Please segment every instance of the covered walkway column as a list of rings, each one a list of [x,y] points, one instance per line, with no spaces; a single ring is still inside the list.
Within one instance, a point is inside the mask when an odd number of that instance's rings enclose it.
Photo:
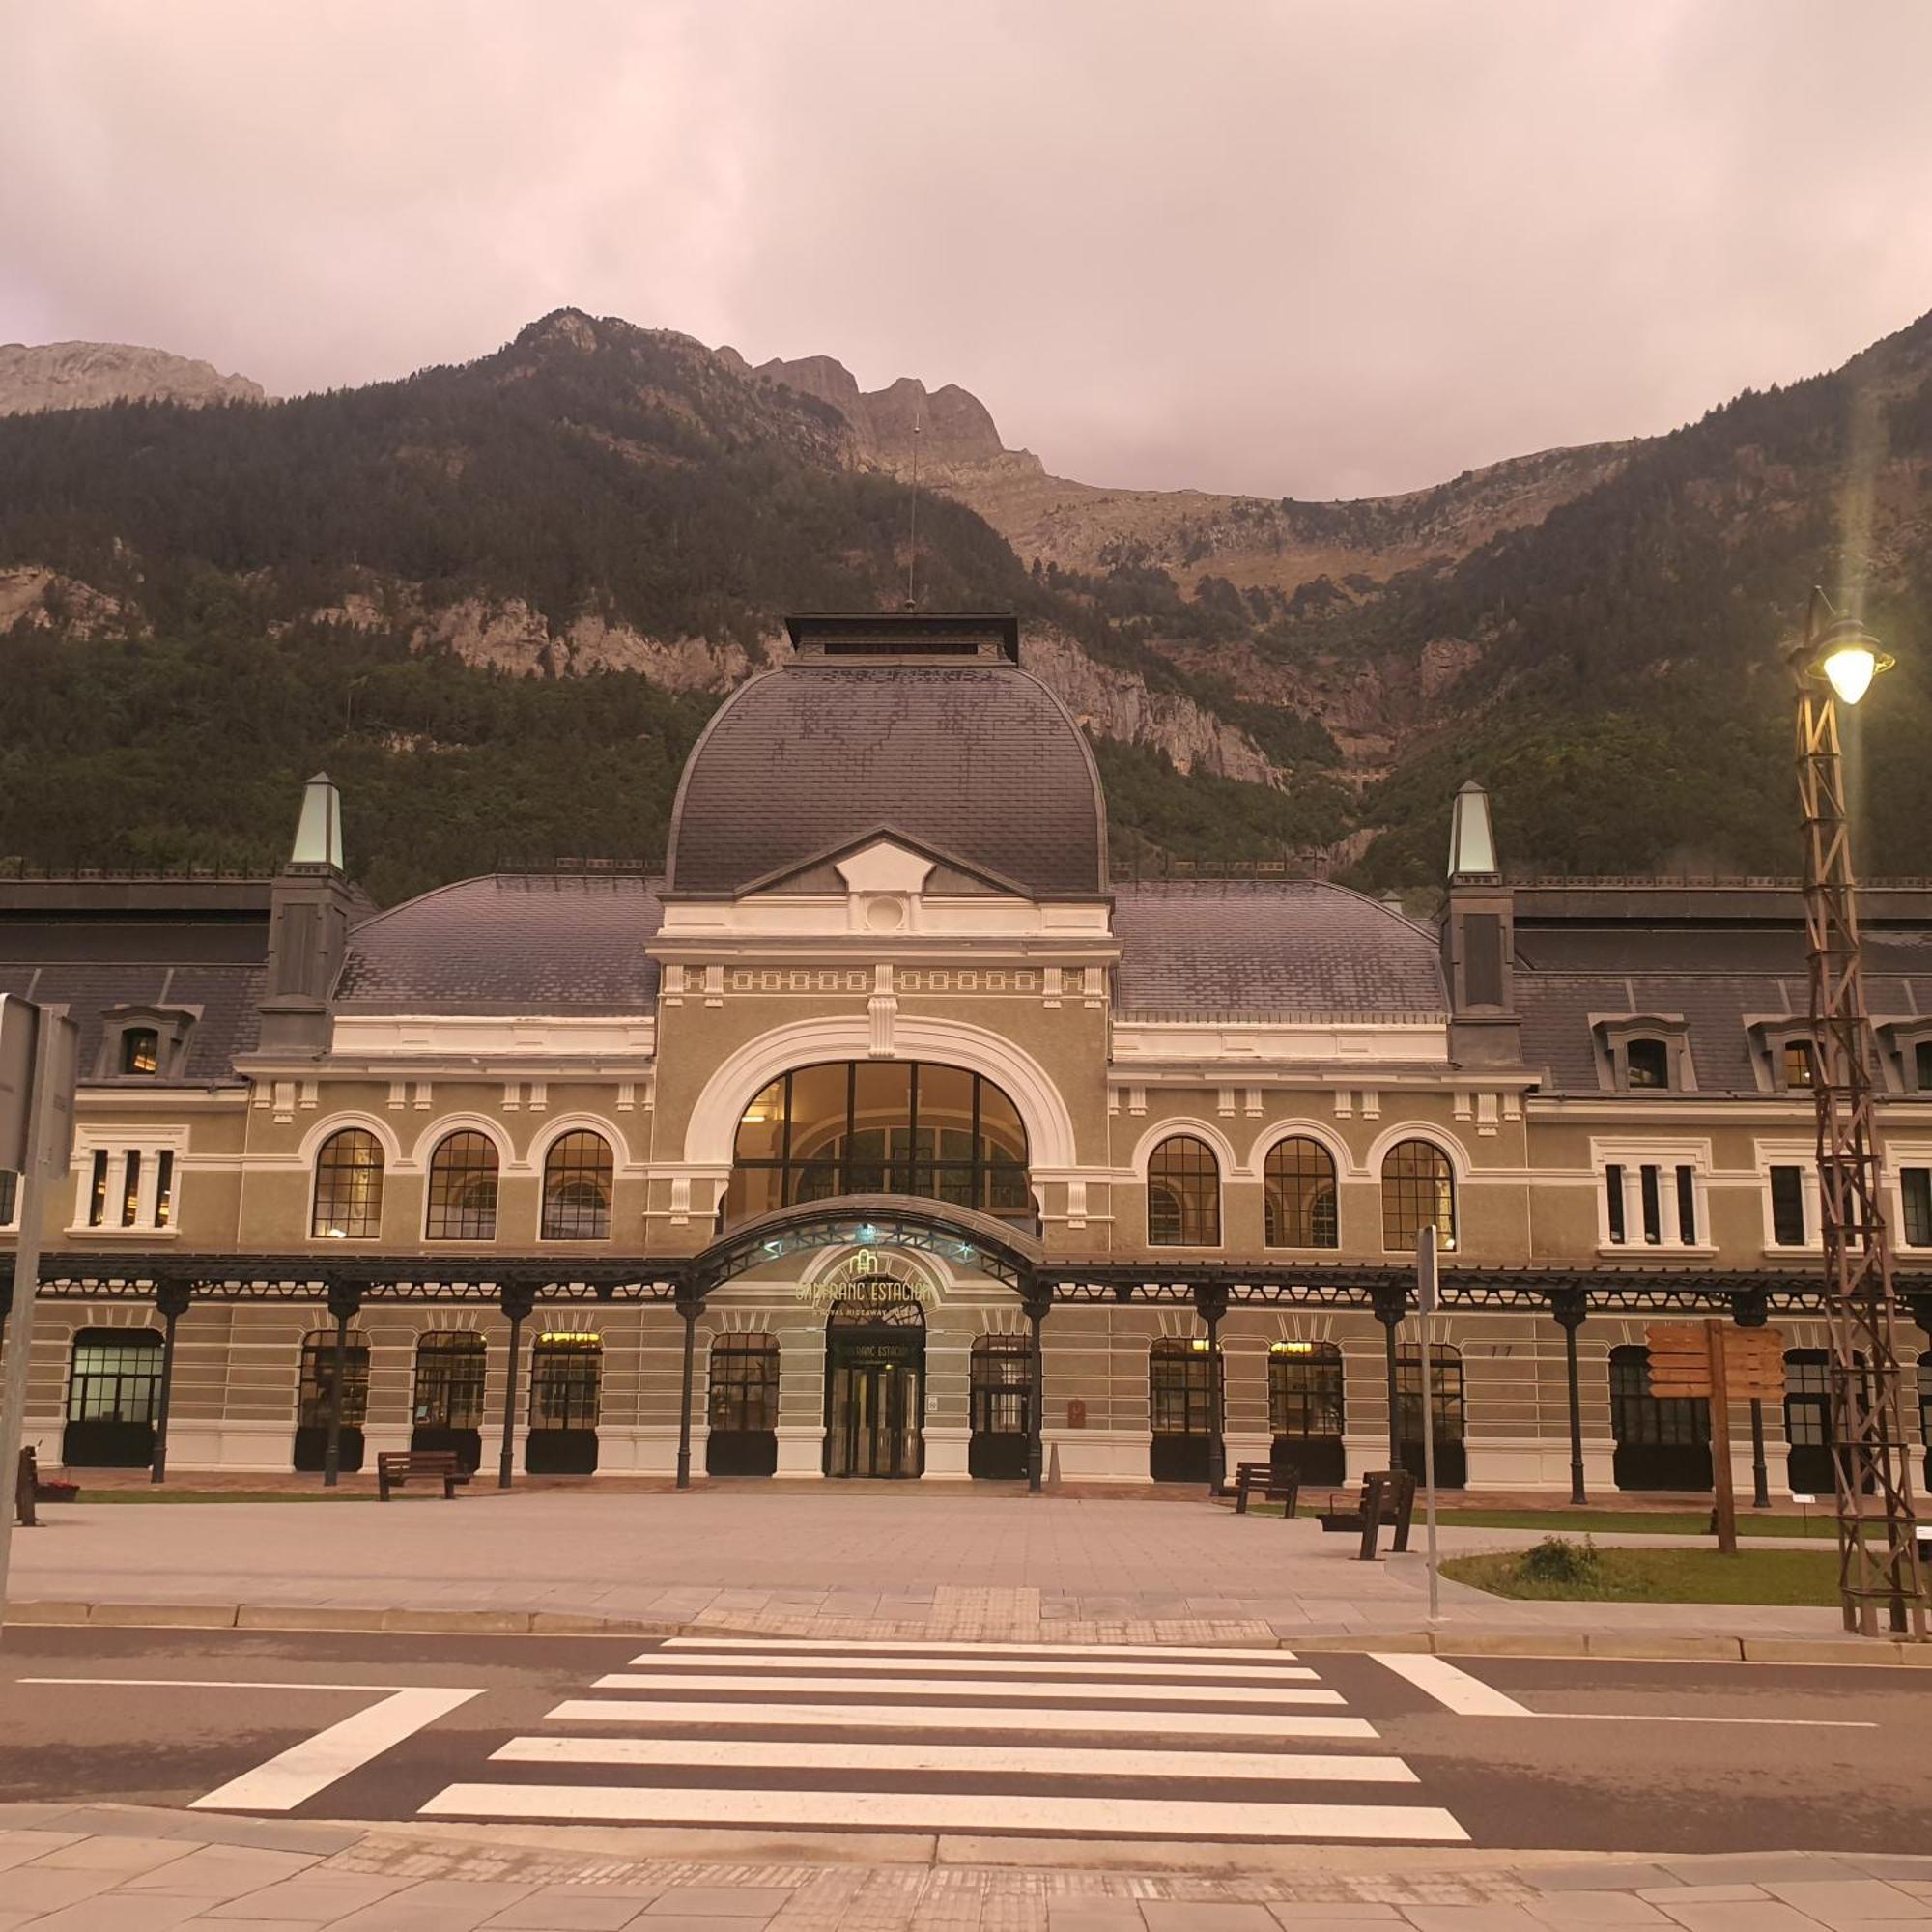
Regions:
[[[1399,1378],[1398,1373],[1398,1332],[1407,1307],[1407,1292],[1405,1286],[1377,1287],[1373,1292],[1375,1317],[1384,1327],[1385,1380],[1388,1416],[1388,1467],[1391,1472],[1401,1469]],[[1429,1406],[1428,1383],[1425,1378],[1425,1427],[1432,1419],[1426,1414]]]
[[[187,1310],[191,1297],[191,1287],[185,1282],[167,1282],[156,1285],[156,1307],[163,1320],[163,1345],[160,1382],[158,1387],[150,1482],[158,1486],[166,1481],[166,1461],[175,1366],[178,1320]]]
[[[323,1473],[324,1488],[333,1488],[339,1485],[342,1416],[346,1373],[349,1325],[360,1310],[362,1296],[361,1286],[337,1282],[328,1289],[327,1306],[335,1323],[332,1356],[333,1363]]]
[[[1219,1325],[1228,1306],[1229,1291],[1223,1284],[1196,1284],[1193,1293],[1196,1308],[1208,1330],[1210,1393],[1210,1430],[1208,1438],[1208,1488],[1209,1496],[1219,1496],[1226,1488],[1225,1401],[1225,1378],[1219,1337]]]
[[[1042,1323],[1052,1304],[1052,1285],[1030,1272],[1020,1283],[1021,1303],[1029,1323],[1029,1365],[1027,1413],[1027,1472],[1029,1492],[1039,1493],[1043,1484],[1043,1367]]]
[[[499,1306],[509,1323],[498,1470],[498,1488],[505,1491],[512,1486],[522,1328],[534,1306],[534,1289],[526,1285],[504,1285],[499,1291]]]
[[[1572,1505],[1581,1505],[1587,1502],[1582,1439],[1579,1377],[1576,1333],[1588,1316],[1587,1294],[1580,1287],[1555,1290],[1551,1297],[1551,1315],[1564,1332],[1565,1348]]]
[[[690,1487],[694,1384],[696,1325],[703,1305],[701,1294],[686,1283],[680,1283],[674,1303],[683,1321],[679,1431],[675,1471],[675,1487],[681,1491]]]

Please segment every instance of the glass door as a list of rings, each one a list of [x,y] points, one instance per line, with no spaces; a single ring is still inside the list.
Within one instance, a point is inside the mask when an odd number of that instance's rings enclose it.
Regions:
[[[835,1345],[829,1369],[826,1466],[828,1476],[887,1479],[916,1477],[921,1471],[923,1395],[923,1365],[912,1348],[902,1341],[887,1344],[842,1341]]]

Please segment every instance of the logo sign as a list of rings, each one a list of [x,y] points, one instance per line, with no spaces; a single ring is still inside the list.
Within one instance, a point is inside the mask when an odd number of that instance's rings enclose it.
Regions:
[[[875,1250],[861,1248],[818,1282],[801,1283],[796,1292],[797,1298],[817,1309],[828,1310],[839,1303],[883,1310],[914,1303],[927,1309],[937,1304],[937,1292],[929,1286],[880,1272],[880,1259]]]

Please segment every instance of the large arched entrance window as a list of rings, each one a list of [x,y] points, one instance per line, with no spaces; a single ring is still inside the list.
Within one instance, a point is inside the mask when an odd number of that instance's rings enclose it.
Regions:
[[[1190,1135],[1176,1135],[1160,1143],[1150,1158],[1147,1188],[1148,1243],[1158,1246],[1218,1246],[1221,1240],[1220,1172],[1214,1152],[1204,1141]]]
[[[496,1147],[487,1135],[471,1129],[451,1133],[436,1149],[430,1164],[426,1239],[495,1241],[498,1187],[498,1161]]]
[[[1614,1347],[1609,1353],[1610,1410],[1614,1441],[1613,1477],[1619,1490],[1653,1491],[1709,1491],[1713,1485],[1710,1405],[1705,1398],[1658,1398],[1649,1393],[1649,1350],[1639,1344]]]
[[[147,1329],[83,1329],[74,1337],[62,1454],[64,1465],[99,1467],[145,1467],[152,1463],[163,1351],[162,1335]]]
[[[611,1147],[601,1135],[587,1129],[563,1134],[551,1148],[545,1161],[541,1237],[546,1240],[605,1240],[610,1237],[613,1169]]]
[[[1025,1223],[1034,1220],[1026,1134],[1016,1107],[1001,1089],[977,1074],[932,1062],[826,1062],[785,1073],[757,1094],[741,1117],[724,1214],[726,1226],[774,1209],[845,1195],[889,1193],[930,1199]]]
[[[780,1345],[774,1336],[761,1331],[722,1334],[712,1344],[709,1359],[706,1472],[711,1475],[774,1475],[777,1467],[777,1434],[780,1387]]]
[[[1412,1138],[1398,1143],[1388,1151],[1382,1165],[1382,1207],[1385,1251],[1404,1253],[1413,1251],[1421,1227],[1435,1223],[1440,1247],[1446,1253],[1457,1246],[1455,1176],[1448,1156],[1431,1142]]]
[[[417,1340],[412,1411],[411,1450],[454,1452],[461,1469],[472,1474],[480,1463],[487,1353],[484,1337],[469,1331],[427,1331]]]
[[[1334,1248],[1339,1242],[1335,1162],[1322,1145],[1303,1135],[1283,1140],[1268,1151],[1264,1167],[1264,1244],[1269,1247]]]
[[[307,1332],[301,1346],[298,1414],[293,1458],[295,1470],[307,1472],[323,1471],[335,1384],[337,1330],[330,1327]],[[370,1348],[367,1334],[352,1328],[344,1339],[338,1468],[347,1474],[360,1470],[364,1459],[364,1425],[369,1392]]]
[[[381,1235],[384,1171],[383,1147],[374,1134],[360,1127],[339,1130],[325,1141],[317,1156],[311,1234],[314,1238],[373,1239]]]

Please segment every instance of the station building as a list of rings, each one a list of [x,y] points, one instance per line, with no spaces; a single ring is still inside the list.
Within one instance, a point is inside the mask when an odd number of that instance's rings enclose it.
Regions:
[[[1448,1485],[1570,1494],[1710,1487],[1707,1406],[1648,1396],[1643,1347],[1652,1321],[1710,1315],[1784,1331],[1789,1395],[1733,1418],[1740,1487],[1831,1493],[1803,922],[1789,884],[1508,880],[1479,786],[1459,793],[1440,913],[1430,921],[1325,881],[1284,876],[1114,875],[1100,781],[1080,726],[1026,666],[1011,617],[795,618],[789,657],[722,705],[683,772],[662,877],[595,865],[469,879],[380,911],[352,883],[332,784],[310,781],[287,866],[273,878],[0,875],[0,987],[71,1013],[83,1037],[72,1171],[47,1208],[28,1429],[44,1463],[189,1472],[355,1468],[383,1448],[449,1448],[487,1473],[1200,1484],[1241,1459],[1292,1463],[1315,1486],[1418,1457],[1426,1419]],[[1878,884],[1866,891],[1867,980],[1888,1083],[1881,1112],[1916,1425],[1931,1423],[1932,890]],[[1437,1229],[1444,1308],[1427,1363],[1411,1296],[1417,1232]],[[9,1276],[18,1191],[0,1176],[0,1272]]]

